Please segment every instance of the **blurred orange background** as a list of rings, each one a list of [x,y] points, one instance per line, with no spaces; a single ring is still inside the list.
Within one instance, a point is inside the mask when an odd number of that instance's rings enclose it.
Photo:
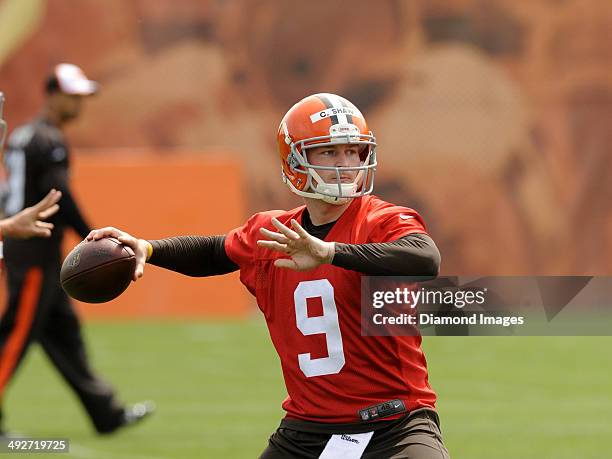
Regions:
[[[71,0],[4,0],[0,2],[0,88],[7,96],[5,116],[11,128],[35,116],[43,99],[42,80],[58,62],[74,62],[102,84],[102,92],[89,102],[81,119],[69,128],[68,136],[76,150],[75,187],[95,225],[122,221],[120,206],[104,208],[93,194],[106,195],[114,188],[95,174],[92,164],[111,177],[122,161],[140,161],[142,149],[158,152],[134,168],[148,174],[152,191],[164,186],[180,149],[202,157],[205,170],[209,159],[224,156],[214,173],[225,178],[222,186],[213,189],[193,176],[186,177],[183,187],[169,190],[174,200],[155,193],[149,208],[157,207],[158,220],[134,209],[129,225],[151,237],[186,230],[206,234],[210,231],[223,232],[245,220],[252,212],[274,208],[288,208],[300,203],[281,183],[274,135],[282,115],[294,102],[313,92],[335,92],[350,99],[363,110],[379,143],[378,196],[419,210],[443,255],[442,273],[468,275],[612,275],[612,128],[612,2],[597,0],[379,0],[308,2],[273,0],[196,1],[148,0],[121,1]],[[188,228],[179,225],[190,219],[189,210],[176,210],[175,204],[192,194],[202,199],[202,206],[228,204],[201,210],[219,222],[203,218]],[[122,148],[121,161],[96,159],[106,150]],[[125,187],[143,183],[127,181],[115,192],[117,201],[130,199]],[[171,214],[178,226],[163,226]],[[150,301],[140,295],[134,302]]]

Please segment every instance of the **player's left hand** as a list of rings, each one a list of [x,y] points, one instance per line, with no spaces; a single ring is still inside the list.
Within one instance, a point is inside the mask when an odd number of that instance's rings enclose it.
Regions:
[[[270,240],[261,239],[256,242],[259,246],[281,252],[289,256],[291,258],[277,259],[274,264],[277,268],[287,268],[299,271],[304,271],[313,269],[323,264],[331,263],[335,252],[335,246],[333,242],[326,242],[311,235],[306,232],[295,219],[291,220],[292,229],[286,226],[275,218],[272,218],[272,224],[278,229],[277,233],[261,227],[260,232]]]

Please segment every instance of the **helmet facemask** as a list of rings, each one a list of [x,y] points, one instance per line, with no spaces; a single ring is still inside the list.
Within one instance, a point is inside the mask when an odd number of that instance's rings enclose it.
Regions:
[[[301,196],[320,199],[328,203],[339,205],[343,204],[354,198],[370,194],[373,190],[376,165],[376,141],[372,133],[366,134],[361,133],[357,127],[351,124],[333,125],[329,136],[310,137],[293,143],[287,134],[286,139],[291,151],[287,159],[289,168],[293,171],[306,177],[297,180],[305,180],[307,184],[299,189],[283,174],[283,179],[293,192]],[[360,154],[360,165],[347,167],[321,166],[310,164],[307,153],[309,149],[330,146],[336,146],[340,144],[358,145],[362,147]],[[340,175],[349,171],[359,171],[354,181],[350,183],[342,183]],[[336,179],[331,183],[325,182],[317,171],[335,171]]]

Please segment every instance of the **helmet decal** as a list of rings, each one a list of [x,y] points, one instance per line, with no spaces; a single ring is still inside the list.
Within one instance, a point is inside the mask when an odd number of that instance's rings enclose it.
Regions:
[[[339,108],[333,107],[311,114],[310,119],[312,123],[316,123],[316,122],[326,118],[331,117],[332,121],[332,124],[338,124],[339,122],[339,117],[343,115],[346,119],[346,123],[352,124],[352,117],[357,116],[363,119],[363,117],[359,112],[355,110],[350,107],[341,107]],[[334,122],[334,119],[338,120],[337,122]]]

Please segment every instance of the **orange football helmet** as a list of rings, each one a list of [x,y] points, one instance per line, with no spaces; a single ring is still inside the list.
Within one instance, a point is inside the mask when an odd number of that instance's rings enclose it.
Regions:
[[[326,93],[320,93],[306,97],[292,107],[283,118],[278,129],[277,140],[281,160],[283,181],[288,185],[292,192],[302,196],[320,199],[333,204],[342,204],[353,198],[372,193],[376,166],[376,141],[359,109],[349,101],[337,95]],[[306,153],[308,149],[325,146],[333,146],[339,144],[354,144],[361,145],[360,156],[360,165],[355,167],[343,167],[317,166],[310,164]],[[333,183],[325,183],[316,170],[335,170],[337,180]],[[347,170],[358,171],[355,181],[351,183],[342,183],[340,177],[342,172]]]

